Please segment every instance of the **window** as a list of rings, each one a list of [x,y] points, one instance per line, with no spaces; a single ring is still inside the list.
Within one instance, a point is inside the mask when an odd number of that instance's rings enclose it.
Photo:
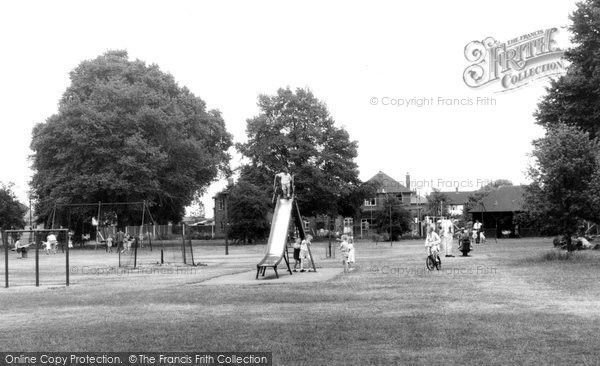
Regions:
[[[372,198],[368,200],[365,200],[364,202],[364,206],[376,206],[376,198]]]
[[[304,225],[304,229],[306,230],[309,230],[310,228],[310,221],[306,220],[303,221]]]
[[[222,197],[218,199],[218,209],[220,210],[224,210],[225,208],[225,199]]]

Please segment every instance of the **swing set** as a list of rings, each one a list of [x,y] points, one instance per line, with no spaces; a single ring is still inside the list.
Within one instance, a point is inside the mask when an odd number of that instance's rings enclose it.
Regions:
[[[164,242],[156,233],[157,225],[150,211],[146,201],[132,202],[116,202],[104,203],[100,201],[95,203],[54,204],[51,216],[51,228],[58,226],[57,221],[66,222],[69,232],[69,242],[75,233],[82,236],[81,246],[85,245],[85,241],[91,239],[90,232],[84,234],[85,230],[95,231],[94,244],[94,249],[97,250],[99,245],[104,245],[107,252],[112,249],[108,244],[114,241],[118,255],[119,267],[128,266],[138,267],[138,249],[143,248],[146,243],[150,251],[153,252],[153,239],[160,241],[160,259],[154,258],[150,263],[163,265],[167,262],[182,262],[187,265],[187,256],[185,252],[189,250],[193,266],[194,264],[191,240],[185,240],[185,228],[182,233],[183,239],[181,246],[181,256],[177,255],[178,251],[177,246],[168,251]],[[131,210],[126,206],[135,207],[140,211],[141,225],[127,225],[135,215],[131,215]],[[118,228],[119,215],[126,215],[125,223],[121,223],[122,228]],[[73,223],[73,210],[79,218]],[[68,216],[65,217],[64,208],[68,208]],[[165,254],[171,254],[172,258],[165,258]],[[94,213],[90,214],[93,207]],[[86,221],[91,223],[86,225]]]

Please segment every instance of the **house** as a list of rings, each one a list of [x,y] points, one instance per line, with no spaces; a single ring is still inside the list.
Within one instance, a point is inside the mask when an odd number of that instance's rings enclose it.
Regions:
[[[510,235],[515,235],[514,217],[518,213],[524,212],[523,203],[524,205],[524,187],[519,185],[517,186],[502,186],[492,191],[484,197],[481,204],[468,212],[472,214],[473,221],[479,220],[482,224],[487,236],[494,235],[498,237],[506,236],[510,231]]]
[[[447,199],[448,208],[448,212],[450,216],[459,216],[463,214],[465,205],[468,203],[470,195],[471,195],[475,192],[469,191],[468,192],[460,191],[459,193],[458,188],[454,191],[444,191],[438,192],[448,198]]]
[[[361,236],[366,236],[372,229],[376,227],[376,218],[378,213],[383,210],[387,198],[392,195],[398,198],[405,208],[411,212],[413,217],[419,219],[416,221],[421,221],[421,217],[426,208],[427,202],[426,198],[417,195],[416,191],[411,190],[410,176],[407,172],[405,179],[405,184],[403,184],[381,171],[380,171],[367,181],[369,183],[375,183],[378,188],[375,197],[367,198],[361,207],[360,226]],[[413,235],[419,235],[419,229],[416,222]]]

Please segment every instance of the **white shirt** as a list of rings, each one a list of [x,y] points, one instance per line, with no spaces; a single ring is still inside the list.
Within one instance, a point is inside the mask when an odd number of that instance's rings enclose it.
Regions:
[[[479,230],[481,228],[482,224],[478,222],[477,222],[473,224],[473,229],[475,230]]]
[[[451,221],[449,220],[442,220],[441,225],[442,232],[441,230],[442,237],[443,236],[448,236],[452,233],[453,225]]]
[[[437,245],[441,242],[440,238],[436,232],[431,232],[431,234],[428,234],[425,241],[425,246],[428,247],[432,246]]]
[[[283,173],[279,173],[275,176],[280,177],[281,181],[281,184],[288,184],[291,182],[292,178],[290,174],[289,173],[281,172]]]

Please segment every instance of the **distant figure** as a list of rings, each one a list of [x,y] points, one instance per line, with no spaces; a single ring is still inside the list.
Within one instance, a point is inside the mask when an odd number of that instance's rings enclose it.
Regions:
[[[342,261],[344,268],[344,273],[347,273],[349,270],[349,263],[348,263],[350,247],[349,248],[348,238],[346,235],[342,235],[341,238],[342,242],[341,240],[340,246],[339,248],[342,255]]]
[[[476,244],[479,244],[480,242],[480,234],[482,227],[482,225],[477,219],[473,225],[474,236],[476,239]]]
[[[291,183],[293,182],[293,178],[289,173],[289,172],[288,168],[284,168],[284,171],[275,175],[275,185],[276,183],[277,178],[280,178],[280,182],[282,191],[284,196],[289,199],[291,196],[290,197],[291,187]]]
[[[427,230],[427,234],[425,242],[425,246],[427,251],[427,255],[430,256],[434,253],[439,251],[439,245],[441,241],[440,237],[439,236],[435,231],[433,227],[434,226],[428,226]]]
[[[56,236],[52,231],[47,237],[46,239],[49,246],[50,251],[54,254],[56,253],[57,244],[57,240]]]
[[[352,265],[354,264],[355,260],[355,252],[354,241],[352,236],[351,235],[348,239],[348,261],[347,259],[348,265],[348,269],[349,271],[352,270]]]
[[[483,231],[480,231],[479,234],[479,241],[481,244],[485,244],[486,242],[486,238]]]
[[[584,249],[590,249],[593,247],[592,245],[585,237],[581,236],[576,238],[577,244],[577,245],[582,247]]]
[[[300,264],[301,268],[300,272],[305,272],[306,270],[304,269],[305,263],[307,260],[311,260],[310,254],[308,249],[311,243],[312,237],[311,235],[307,235],[305,239],[301,241],[300,250],[300,257],[301,261]],[[310,269],[314,271],[314,268]]]
[[[51,251],[51,245],[49,241],[42,241],[42,243],[45,247],[45,251],[46,255],[49,255]]]
[[[459,237],[459,249],[463,254],[463,256],[468,256],[468,252],[472,251],[471,250],[471,238],[469,234],[467,229],[466,228],[462,230],[462,232]]]
[[[125,233],[121,230],[118,230],[117,234],[116,232],[116,237],[117,251],[122,250],[124,242],[125,237]]]
[[[112,253],[112,249],[113,241],[112,235],[108,235],[107,240],[106,238],[107,251],[110,253]]]
[[[134,240],[132,236],[128,235],[127,236],[124,240],[124,248],[121,253],[125,253],[130,254],[131,252],[131,245],[133,241]]]
[[[447,219],[443,219],[441,222],[441,242],[445,252],[445,257],[455,257],[452,254],[453,228],[453,223]]]
[[[82,235],[81,247],[85,246],[85,243],[90,240],[90,236],[91,237],[89,233],[85,234]]]
[[[20,240],[17,240],[14,245],[17,253],[17,259],[21,259],[22,257],[22,249],[20,247]]]

